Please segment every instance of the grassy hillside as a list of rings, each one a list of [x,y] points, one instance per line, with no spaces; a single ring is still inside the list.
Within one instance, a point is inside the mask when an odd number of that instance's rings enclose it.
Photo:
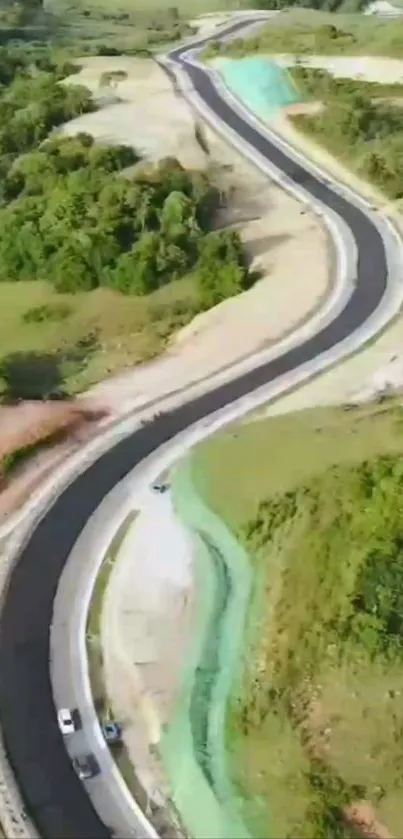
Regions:
[[[401,59],[403,42],[403,20],[382,20],[368,16],[335,14],[305,9],[293,9],[281,14],[276,20],[263,27],[253,36],[235,39],[220,46],[220,53],[239,56],[260,53],[286,53],[294,55],[320,54],[325,55],[368,55],[391,56]],[[216,47],[212,52],[218,52]]]
[[[160,0],[133,0],[119,0],[119,4],[113,4],[108,0],[46,0],[45,9],[52,21],[53,38],[60,42],[81,47],[82,52],[93,52],[102,47],[111,47],[130,54],[139,50],[158,50],[165,44],[182,40],[196,31],[187,22],[202,13],[209,13],[219,10],[223,11],[236,7],[236,0],[224,0],[221,4],[213,0],[181,0],[177,3],[165,3]]]
[[[246,543],[255,570],[255,585],[250,607],[242,690],[234,698],[228,722],[228,740],[234,778],[245,798],[245,815],[255,835],[315,839],[369,835],[398,835],[402,821],[403,641],[403,565],[401,561],[403,530],[401,515],[403,496],[403,410],[397,402],[360,408],[315,410],[236,427],[197,448],[193,461],[195,480],[204,497],[229,523]],[[368,827],[372,819],[372,834],[364,833],[363,822]]]

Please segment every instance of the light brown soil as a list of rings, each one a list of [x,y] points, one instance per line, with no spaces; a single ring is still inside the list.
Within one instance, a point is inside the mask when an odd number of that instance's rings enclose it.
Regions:
[[[329,751],[332,728],[320,698],[320,691],[311,685],[311,695],[304,705],[301,701],[301,707],[295,706],[294,711],[297,715],[299,724],[304,735],[305,749],[311,758],[326,762],[329,758]],[[378,820],[371,802],[362,800],[354,802],[343,810],[343,815],[347,823],[365,839],[394,839],[387,827]]]
[[[350,824],[357,830],[367,839],[393,839],[392,835],[385,826],[377,820],[374,810],[370,802],[364,801],[360,801],[351,805],[345,809],[344,813],[347,823]]]
[[[92,407],[81,400],[63,402],[48,402],[26,401],[14,406],[0,406],[0,460],[10,453],[16,450],[43,440],[57,432],[64,432],[70,435],[81,435],[82,438],[88,425],[104,417],[104,413]]]
[[[291,104],[283,108],[283,113],[290,117],[300,115],[315,115],[323,111],[324,107],[323,102],[317,101],[311,101],[307,102],[299,102]]]
[[[40,481],[44,480],[65,458],[79,448],[82,443],[98,432],[101,422],[105,422],[107,411],[82,400],[74,402],[27,402],[12,406],[0,406],[0,517],[12,513],[28,499]],[[26,463],[16,467],[15,471],[1,477],[1,460],[11,453],[40,442],[46,443],[48,439],[51,447],[31,456]]]

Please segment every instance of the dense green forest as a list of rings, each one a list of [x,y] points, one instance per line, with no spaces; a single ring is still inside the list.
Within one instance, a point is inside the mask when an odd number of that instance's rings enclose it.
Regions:
[[[25,58],[23,53],[4,49],[0,53],[0,169],[2,177],[0,196],[0,280],[48,280],[59,292],[90,290],[102,285],[127,293],[144,295],[175,279],[194,271],[199,290],[201,310],[248,286],[248,272],[239,238],[235,232],[213,232],[215,214],[222,200],[221,192],[211,184],[206,174],[185,171],[176,160],[166,160],[156,167],[144,167],[136,174],[125,176],[118,174],[140,160],[132,148],[96,146],[90,136],[81,134],[74,138],[63,138],[56,135],[43,142],[53,128],[94,107],[90,94],[85,88],[58,83],[73,67],[55,65],[49,57],[44,56],[34,61]]]
[[[153,6],[130,4],[112,8],[108,3],[90,4],[86,5],[78,0],[62,0],[56,4],[51,2],[44,4],[31,0],[18,0],[0,7],[0,43],[4,43],[10,39],[39,44],[44,43],[68,48],[70,55],[96,54],[103,55],[136,54],[151,54],[154,49],[171,42],[175,42],[194,33],[194,29],[176,6]]]

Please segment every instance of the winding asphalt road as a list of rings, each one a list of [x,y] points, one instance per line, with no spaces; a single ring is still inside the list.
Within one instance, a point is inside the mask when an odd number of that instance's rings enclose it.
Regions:
[[[103,456],[65,491],[39,525],[26,546],[12,575],[3,611],[0,617],[0,715],[6,749],[28,811],[44,839],[102,839],[111,835],[95,812],[82,784],[76,777],[58,730],[49,675],[49,629],[52,619],[53,603],[60,575],[74,544],[87,520],[108,492],[147,455],[193,422],[314,358],[340,341],[365,322],[378,306],[386,289],[387,271],[385,248],[379,232],[366,215],[293,161],[247,124],[220,98],[207,75],[197,68],[184,65],[197,91],[217,116],[313,195],[341,216],[352,231],[358,250],[358,277],[354,292],[342,313],[329,325],[302,345],[271,361],[157,419],[117,445]],[[171,58],[181,64],[184,48],[171,52]]]

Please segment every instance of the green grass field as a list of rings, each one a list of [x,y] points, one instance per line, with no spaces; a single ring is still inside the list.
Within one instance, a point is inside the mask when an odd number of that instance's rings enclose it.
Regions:
[[[195,481],[204,498],[239,533],[251,556],[255,579],[247,626],[243,690],[234,696],[228,720],[227,738],[234,781],[244,797],[244,816],[255,836],[283,838],[296,835],[309,839],[363,835],[347,819],[349,805],[365,803],[392,835],[399,835],[402,818],[401,798],[403,757],[400,733],[403,729],[403,646],[399,623],[403,620],[401,564],[403,481],[401,458],[403,450],[403,410],[396,399],[358,408],[318,409],[236,425],[197,447],[191,461]]]
[[[193,317],[197,303],[196,289],[191,280],[184,279],[173,283],[146,297],[130,297],[105,289],[71,295],[57,294],[44,282],[0,283],[0,308],[2,312],[2,327],[0,333],[0,360],[14,352],[46,354],[51,353],[67,358],[61,369],[67,392],[74,394],[112,373],[153,358],[163,351],[170,335]],[[76,363],[72,357],[75,347],[85,345],[89,348]],[[47,315],[41,323],[36,319],[44,310]],[[32,311],[40,313],[31,320]]]
[[[356,411],[349,411],[342,408],[316,408],[263,421],[248,421],[240,425],[234,425],[196,448],[193,462],[194,473],[198,488],[211,505],[235,528],[255,515],[261,499],[285,492],[334,464],[359,462],[380,452],[399,452],[403,446],[403,436],[396,432],[396,420],[393,410],[386,405],[367,405]]]

